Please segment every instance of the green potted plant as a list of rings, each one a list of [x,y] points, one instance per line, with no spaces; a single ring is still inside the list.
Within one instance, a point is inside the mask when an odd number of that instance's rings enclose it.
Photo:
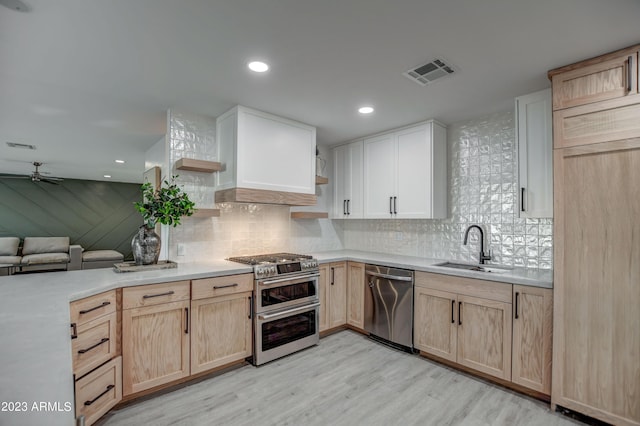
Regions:
[[[170,181],[165,180],[164,185],[156,189],[151,183],[147,182],[141,186],[143,201],[134,203],[136,209],[143,217],[144,223],[139,229],[132,241],[132,250],[136,265],[147,265],[157,263],[160,251],[161,243],[160,236],[154,231],[157,223],[176,227],[183,216],[191,216],[194,212],[195,205],[174,181],[179,176],[173,176]]]

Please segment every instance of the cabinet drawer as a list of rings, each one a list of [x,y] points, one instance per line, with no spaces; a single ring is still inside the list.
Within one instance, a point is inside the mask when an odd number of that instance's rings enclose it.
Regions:
[[[195,300],[224,295],[236,293],[253,291],[253,274],[243,274],[241,275],[235,275],[212,278],[193,280],[192,283],[192,300]]]
[[[434,289],[458,294],[483,298],[511,304],[512,300],[512,284],[481,280],[479,279],[416,271],[415,276],[415,286],[418,287]]]
[[[563,110],[554,113],[554,148],[564,148],[640,137],[640,95],[619,99],[610,100],[588,105]]]
[[[122,366],[121,357],[117,357],[91,373],[77,381],[75,385],[76,395],[75,403],[76,405],[76,417],[85,415],[85,426],[91,425],[119,402],[122,398]]]
[[[75,301],[70,303],[71,322],[76,324],[78,326],[104,315],[112,313],[116,311],[116,291],[113,290]]]
[[[117,345],[116,328],[117,314],[114,312],[89,322],[76,326],[77,333],[77,337],[72,339],[73,370],[76,377],[80,377],[115,356]]]
[[[555,110],[597,102],[605,100],[623,97],[637,92],[637,51],[625,51],[614,57],[554,75],[552,79],[553,89],[553,109]]]
[[[190,299],[190,281],[175,282],[159,284],[123,288],[123,309],[129,309],[139,307],[149,306]]]

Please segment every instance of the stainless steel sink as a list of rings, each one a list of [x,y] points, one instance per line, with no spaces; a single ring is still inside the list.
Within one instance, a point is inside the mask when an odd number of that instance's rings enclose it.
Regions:
[[[460,263],[452,262],[444,262],[433,265],[436,266],[457,269],[470,270],[468,271],[491,273],[504,273],[509,272],[510,268],[501,267],[497,267],[492,265],[477,265]]]

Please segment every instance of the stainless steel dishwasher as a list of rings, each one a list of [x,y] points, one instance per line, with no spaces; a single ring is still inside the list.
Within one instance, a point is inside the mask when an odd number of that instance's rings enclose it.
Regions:
[[[373,337],[384,341],[405,350],[412,351],[413,347],[413,297],[414,275],[413,271],[367,264],[365,270],[364,329]]]

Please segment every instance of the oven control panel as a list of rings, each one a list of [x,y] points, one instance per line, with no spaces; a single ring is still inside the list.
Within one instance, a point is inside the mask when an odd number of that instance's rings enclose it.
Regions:
[[[258,265],[254,267],[254,272],[257,279],[261,279],[301,272],[316,270],[318,269],[318,263],[316,259],[306,259],[302,261],[300,261],[263,265]]]

